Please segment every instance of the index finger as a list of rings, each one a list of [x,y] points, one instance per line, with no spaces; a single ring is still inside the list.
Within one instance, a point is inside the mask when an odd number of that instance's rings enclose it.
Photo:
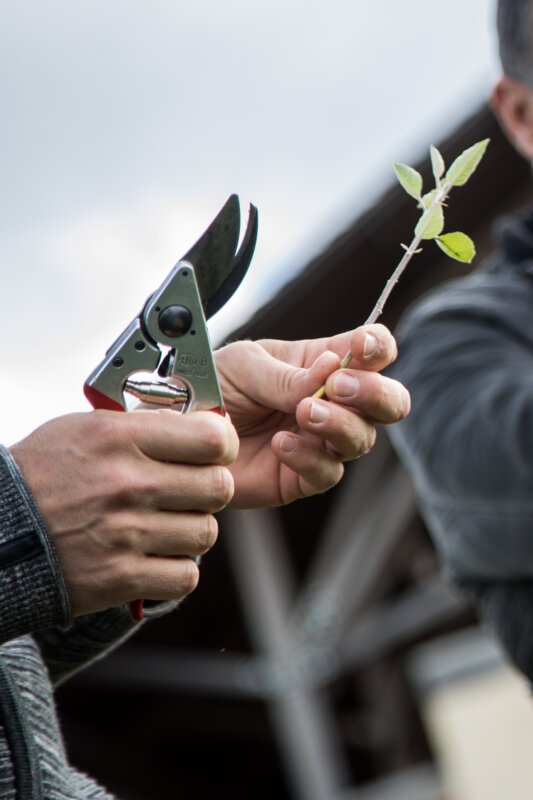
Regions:
[[[228,465],[234,461],[238,452],[238,438],[235,430],[229,420],[211,411],[195,411],[185,414],[167,409],[137,411],[127,414],[127,424],[132,426],[135,444],[142,453],[151,459],[179,463]]]

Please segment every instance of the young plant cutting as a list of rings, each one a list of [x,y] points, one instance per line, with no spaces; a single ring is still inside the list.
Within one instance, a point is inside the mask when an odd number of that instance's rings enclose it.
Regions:
[[[458,156],[447,170],[442,156],[438,149],[432,145],[430,149],[430,156],[435,185],[429,192],[423,193],[423,178],[417,170],[407,165],[396,163],[394,167],[397,179],[405,191],[416,200],[422,213],[415,227],[412,240],[409,245],[402,244],[405,253],[392,273],[375,305],[364,324],[375,323],[381,314],[392,291],[413,256],[422,251],[420,245],[425,241],[434,240],[441,250],[449,257],[464,263],[471,263],[475,255],[475,245],[469,236],[459,231],[444,233],[444,207],[452,188],[464,185],[475,171],[481,160],[489,143],[489,139],[485,139],[469,147]],[[340,368],[347,368],[352,358],[352,353],[348,352],[341,361]],[[321,398],[325,392],[324,384],[312,397]]]

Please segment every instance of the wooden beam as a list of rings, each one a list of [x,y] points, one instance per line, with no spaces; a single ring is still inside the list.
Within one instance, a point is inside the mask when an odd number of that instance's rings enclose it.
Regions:
[[[294,797],[300,800],[323,800],[336,797],[348,781],[348,770],[329,704],[323,696],[308,686],[299,642],[287,625],[295,585],[288,569],[289,560],[272,511],[263,510],[250,512],[233,512],[230,519],[226,519],[224,539],[228,546],[250,633],[258,651],[274,660],[278,666],[278,673],[273,676],[275,691],[268,705]]]
[[[439,577],[435,577],[395,598],[383,606],[375,608],[356,621],[352,628],[346,632],[340,644],[339,661],[338,669],[341,674],[360,667],[396,648],[407,645],[418,637],[429,634],[438,626],[464,615],[468,608],[468,604],[460,595],[445,584]]]
[[[91,667],[77,674],[76,681],[88,684],[109,685],[120,691],[149,691],[170,693],[191,691],[218,696],[264,699],[271,665],[263,659],[245,654],[187,652],[177,648],[132,644],[110,654],[106,659],[98,660]]]
[[[396,460],[386,474],[376,473],[372,489],[366,493],[365,505],[350,511],[350,494],[346,494],[342,506],[336,513],[336,521],[333,533],[326,532],[327,539],[333,535],[337,549],[326,546],[313,567],[313,579],[307,583],[302,592],[292,622],[293,629],[303,630],[310,636],[317,635],[323,637],[328,630],[330,637],[336,630],[336,637],[340,637],[347,620],[360,613],[368,602],[376,582],[386,568],[392,553],[411,522],[417,516],[417,501],[411,480],[402,466]],[[380,464],[381,454],[375,460]]]

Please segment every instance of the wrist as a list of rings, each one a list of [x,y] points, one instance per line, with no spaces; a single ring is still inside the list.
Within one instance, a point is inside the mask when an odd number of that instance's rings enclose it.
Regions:
[[[8,450],[0,445],[0,640],[4,641],[43,628],[57,626],[68,627],[72,619],[69,599],[55,548],[29,488],[17,464]]]

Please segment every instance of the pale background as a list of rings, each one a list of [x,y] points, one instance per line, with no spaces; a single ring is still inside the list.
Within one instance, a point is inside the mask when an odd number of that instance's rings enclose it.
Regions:
[[[88,407],[82,393],[83,380],[186,248],[197,238],[232,191],[260,207],[260,238],[250,274],[233,300],[210,324],[214,342],[242,321],[391,183],[393,161],[414,162],[484,100],[497,73],[492,21],[493,0],[401,0],[327,0],[272,0],[252,3],[248,0],[144,0],[21,0],[17,3],[2,1],[0,5],[1,188],[0,211],[2,268],[0,282],[3,344],[0,371],[0,440],[9,445],[49,417]]]

